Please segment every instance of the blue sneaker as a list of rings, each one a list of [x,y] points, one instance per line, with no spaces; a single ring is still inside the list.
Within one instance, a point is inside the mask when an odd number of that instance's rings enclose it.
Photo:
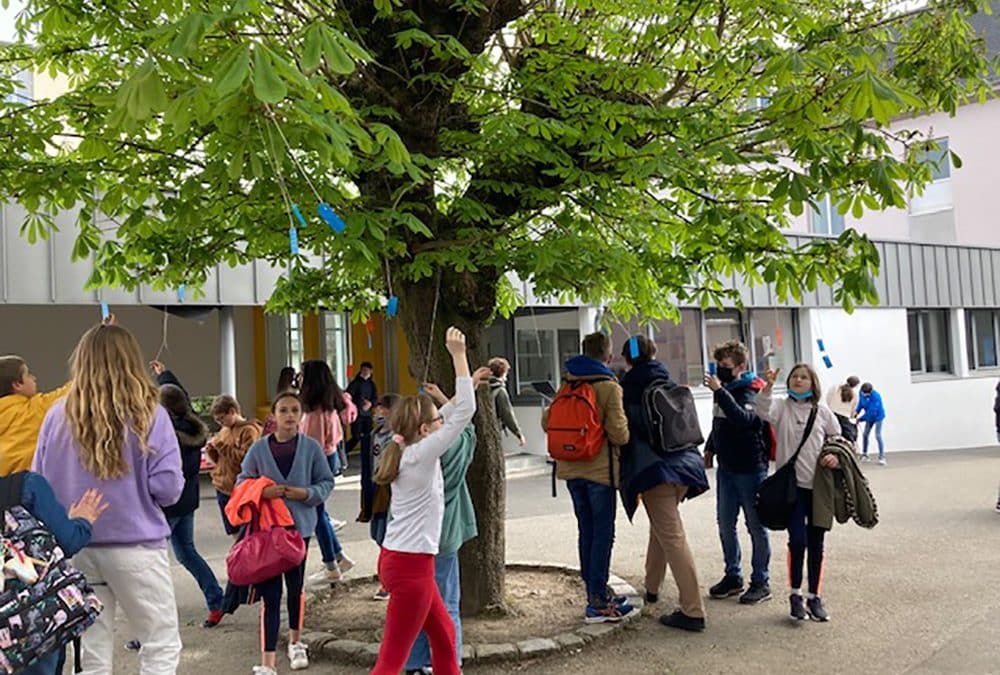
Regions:
[[[610,603],[603,607],[594,607],[588,604],[585,615],[585,623],[600,623],[619,622],[629,617],[638,610],[627,603]]]

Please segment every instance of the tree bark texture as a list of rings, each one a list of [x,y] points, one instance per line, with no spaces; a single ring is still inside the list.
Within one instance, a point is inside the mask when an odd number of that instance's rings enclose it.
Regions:
[[[450,326],[456,326],[466,334],[471,369],[484,365],[490,356],[485,353],[485,328],[495,306],[496,278],[488,274],[476,276],[445,271],[429,279],[404,285],[400,290],[400,318],[406,333],[411,355],[409,367],[416,380],[435,382],[449,396],[454,394],[454,368],[444,345],[445,330]],[[488,390],[483,386],[477,393],[477,412],[474,420],[477,432],[477,445],[475,455],[467,474],[467,482],[474,505],[479,536],[465,544],[460,553],[462,592],[462,614],[466,616],[504,611],[505,583],[505,509],[506,493],[504,456],[496,414]],[[433,308],[438,295],[436,316]]]

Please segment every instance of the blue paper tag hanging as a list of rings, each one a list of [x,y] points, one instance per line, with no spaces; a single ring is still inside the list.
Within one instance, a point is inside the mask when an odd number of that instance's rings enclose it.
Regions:
[[[297,204],[292,204],[291,208],[294,215],[303,228],[307,228],[307,223]]]
[[[423,384],[419,384],[421,385],[418,385],[418,394],[424,394],[425,392]]]
[[[293,256],[299,255],[299,244],[298,239],[297,230],[294,226],[289,229],[290,247],[291,252]]]
[[[827,355],[823,355],[823,361],[826,367],[826,368],[831,369],[833,366],[831,358]]]
[[[328,225],[335,233],[340,234],[346,229],[346,225],[330,206],[324,202],[321,202],[318,207],[318,214]]]
[[[394,295],[389,297],[386,307],[386,312],[387,316],[391,318],[396,317],[398,310],[398,297]]]
[[[110,317],[110,312],[108,303],[101,301],[101,315],[102,321],[106,320]]]
[[[640,353],[639,349],[638,338],[635,336],[631,336],[629,340],[630,357],[634,359],[638,358]]]
[[[373,349],[373,339],[371,333],[368,333],[367,338],[368,345],[368,349],[371,350]]]
[[[826,352],[823,339],[817,339],[817,344],[820,352]]]
[[[183,303],[185,295],[185,284],[180,284],[177,289],[177,299],[179,303]]]

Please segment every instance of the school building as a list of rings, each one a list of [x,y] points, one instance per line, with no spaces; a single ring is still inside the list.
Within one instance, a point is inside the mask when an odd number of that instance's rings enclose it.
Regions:
[[[737,278],[729,280],[744,301],[741,309],[710,310],[682,307],[680,322],[658,321],[650,330],[674,378],[695,388],[704,426],[711,424],[711,399],[700,379],[714,344],[735,337],[749,344],[757,371],[770,363],[786,372],[801,359],[817,365],[825,390],[854,374],[873,384],[883,397],[887,411],[884,433],[889,451],[989,446],[996,442],[992,404],[1000,369],[1000,231],[995,164],[1000,152],[1000,100],[962,106],[956,116],[933,115],[898,121],[897,127],[922,129],[940,142],[943,151],[925,159],[933,166],[934,180],[921,195],[911,194],[907,208],[866,214],[859,220],[839,214],[829,198],[794,223],[788,236],[797,244],[809,237],[833,237],[852,227],[876,240],[883,264],[877,282],[881,305],[847,314],[834,303],[830,289],[823,287],[794,303],[779,303],[769,286],[747,287]],[[31,246],[19,234],[24,211],[12,203],[0,209],[0,353],[18,353],[28,359],[43,388],[55,388],[66,378],[68,357],[81,332],[100,319],[100,303],[105,302],[138,337],[149,359],[159,355],[195,396],[234,392],[247,410],[264,414],[280,368],[312,358],[326,359],[343,386],[361,361],[373,361],[379,391],[414,392],[417,384],[407,371],[408,349],[398,323],[380,316],[354,326],[343,313],[267,315],[262,308],[282,271],[261,262],[235,269],[221,265],[213,270],[199,300],[142,287],[130,293],[115,289],[83,291],[92,269],[92,261],[71,262],[75,212],[56,217],[60,230]],[[599,307],[565,306],[535,296],[528,281],[515,280],[527,302],[509,319],[498,319],[489,330],[490,354],[506,356],[513,366],[508,385],[531,453],[545,454],[539,421],[542,402],[531,383],[560,384],[563,360],[578,352],[581,336],[604,325]],[[1000,52],[1000,25],[995,17],[978,22],[993,53]],[[14,97],[30,101],[47,84],[27,73]],[[610,322],[617,353],[628,336],[645,328]],[[962,168],[954,167],[947,150],[961,156]],[[517,443],[507,438],[507,449],[515,452]]]

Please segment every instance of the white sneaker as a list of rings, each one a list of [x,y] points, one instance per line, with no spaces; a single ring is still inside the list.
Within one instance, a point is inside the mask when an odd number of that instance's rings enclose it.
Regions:
[[[288,648],[288,656],[290,663],[291,670],[300,670],[308,668],[309,664],[308,653],[308,649],[307,645],[301,642],[289,643]]]
[[[887,464],[886,460],[883,458],[882,458],[878,460],[878,464],[881,466],[886,466]]]
[[[867,454],[862,454],[860,458],[860,462],[865,463],[869,462],[869,458]]]
[[[342,552],[340,558],[336,561],[340,571],[344,575],[355,567],[355,562],[351,559],[345,554]]]
[[[266,666],[258,665],[259,666],[254,666],[252,671],[253,675],[278,675],[276,670]]]
[[[335,519],[336,518],[331,518],[331,523],[335,531],[339,531],[347,525],[347,521]]]

